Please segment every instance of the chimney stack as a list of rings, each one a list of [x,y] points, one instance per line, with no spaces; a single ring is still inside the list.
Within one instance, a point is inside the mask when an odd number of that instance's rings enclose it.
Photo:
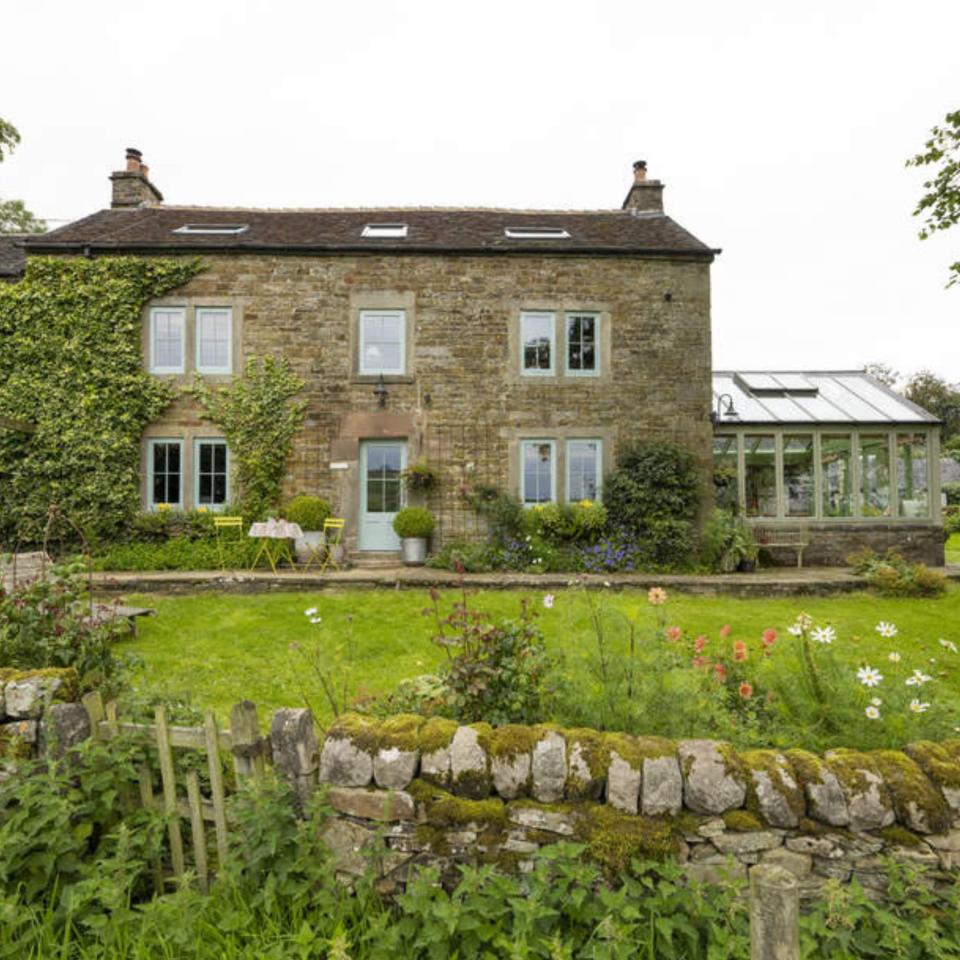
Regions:
[[[126,169],[112,173],[110,177],[112,184],[112,208],[133,208],[162,203],[163,197],[159,190],[149,180],[149,167],[142,162],[142,154],[140,150],[131,147],[126,150]]]
[[[658,180],[647,180],[647,161],[640,160],[633,163],[634,182],[623,203],[622,209],[634,214],[647,213],[663,213],[663,184]]]

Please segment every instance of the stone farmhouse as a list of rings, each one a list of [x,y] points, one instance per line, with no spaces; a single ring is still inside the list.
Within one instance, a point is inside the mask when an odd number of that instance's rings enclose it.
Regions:
[[[405,496],[400,474],[418,461],[434,466],[442,480],[429,502],[439,521],[435,542],[474,534],[478,521],[462,494],[480,483],[516,492],[526,504],[602,498],[603,478],[625,440],[670,440],[692,451],[703,470],[704,493],[711,493],[714,455],[737,473],[739,496],[749,518],[775,524],[808,519],[829,540],[831,526],[864,529],[877,518],[861,494],[878,446],[849,430],[843,479],[850,512],[835,515],[820,459],[833,441],[809,429],[808,507],[795,509],[794,430],[731,430],[730,393],[745,414],[756,413],[749,377],[711,382],[710,266],[717,253],[663,213],[663,185],[638,161],[626,197],[618,209],[582,211],[494,209],[238,209],[166,205],[138,151],[129,149],[125,169],[112,173],[112,206],[50,233],[23,240],[27,255],[201,255],[207,268],[183,287],[144,307],[143,360],[154,375],[187,384],[198,374],[215,383],[239,375],[248,357],[283,355],[306,382],[307,418],[289,466],[285,493],[318,493],[346,520],[348,548],[372,557],[398,548],[391,522]],[[142,437],[142,496],[145,509],[160,503],[216,509],[231,501],[229,449],[189,398],[181,398]],[[924,437],[925,507],[913,491],[888,494],[870,543],[898,542],[907,526],[917,534],[917,553],[932,561],[939,518],[936,424],[928,417],[916,427]],[[887,487],[895,464],[905,462],[895,413],[885,426]],[[754,435],[761,439],[762,468],[755,466]],[[833,410],[818,406],[814,419]]]

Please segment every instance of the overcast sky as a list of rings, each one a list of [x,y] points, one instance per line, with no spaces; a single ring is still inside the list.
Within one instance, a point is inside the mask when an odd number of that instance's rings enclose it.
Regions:
[[[924,367],[960,381],[960,287],[944,290],[947,264],[958,258],[960,227],[935,241],[919,242],[912,212],[923,176],[903,165],[947,112],[960,108],[959,0],[871,0],[624,2],[371,0],[345,2],[130,0],[17,0],[4,10],[5,38],[0,66],[0,115],[17,125],[24,143],[0,168],[0,196],[22,198],[40,217],[73,219],[109,205],[108,172],[122,167],[125,146],[139,146],[169,204],[272,206],[464,205],[594,209],[619,207],[631,179],[632,160],[647,159],[650,176],[664,180],[666,211],[703,241],[724,250],[712,269],[715,368],[852,368],[883,360],[905,373]]]

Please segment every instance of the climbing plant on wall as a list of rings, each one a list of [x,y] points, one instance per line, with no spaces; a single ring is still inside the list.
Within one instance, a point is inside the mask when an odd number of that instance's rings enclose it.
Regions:
[[[0,417],[15,418],[36,425],[32,434],[0,428],[0,545],[39,539],[49,507],[53,504],[89,535],[108,538],[120,531],[136,512],[139,502],[140,440],[144,427],[159,415],[173,397],[171,387],[145,372],[141,345],[142,307],[147,301],[182,285],[201,270],[200,261],[115,257],[92,260],[80,259],[30,258],[24,278],[14,284],[0,284]]]
[[[268,356],[262,359],[251,358],[247,361],[243,377],[227,385],[211,388],[198,378],[191,391],[203,408],[203,416],[220,426],[230,451],[234,481],[239,493],[243,515],[251,519],[275,507],[278,503],[283,475],[292,447],[293,438],[303,423],[307,403],[295,399],[305,382],[292,372],[286,360]]]

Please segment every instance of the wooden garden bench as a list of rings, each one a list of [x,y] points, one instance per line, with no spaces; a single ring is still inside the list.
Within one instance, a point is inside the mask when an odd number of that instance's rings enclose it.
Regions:
[[[790,548],[796,551],[798,569],[802,567],[803,550],[810,544],[809,530],[806,526],[798,524],[792,525],[778,524],[776,525],[754,525],[752,530],[756,544],[761,548]]]

